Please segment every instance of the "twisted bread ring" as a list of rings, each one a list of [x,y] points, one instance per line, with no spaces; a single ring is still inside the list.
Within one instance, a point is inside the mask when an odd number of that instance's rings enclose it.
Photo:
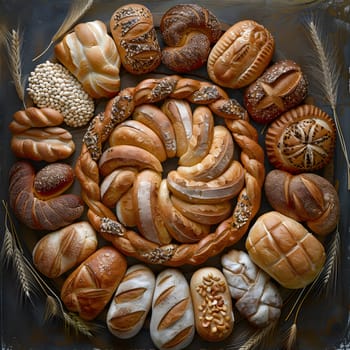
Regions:
[[[96,116],[92,121],[83,139],[82,150],[76,165],[76,175],[81,184],[82,192],[82,197],[88,207],[88,217],[92,225],[106,239],[127,256],[131,256],[148,263],[170,266],[178,266],[186,264],[197,265],[218,254],[225,248],[239,241],[246,232],[251,221],[260,208],[261,198],[261,191],[265,175],[263,150],[259,144],[256,129],[249,123],[247,112],[234,100],[229,98],[225,91],[213,84],[176,76],[168,76],[160,79],[147,79],[141,82],[136,87],[123,89],[118,96],[110,100],[104,112]],[[109,136],[114,127],[129,117],[137,105],[158,102],[168,97],[172,98],[185,99],[192,103],[206,105],[211,109],[213,113],[225,119],[227,126],[231,131],[234,139],[241,149],[241,160],[245,173],[244,177],[245,183],[238,197],[236,206],[231,217],[219,224],[214,232],[209,234],[198,242],[187,244],[172,244],[160,245],[147,240],[136,232],[129,230],[117,221],[115,214],[100,201],[100,177],[97,162],[102,153],[102,146]]]

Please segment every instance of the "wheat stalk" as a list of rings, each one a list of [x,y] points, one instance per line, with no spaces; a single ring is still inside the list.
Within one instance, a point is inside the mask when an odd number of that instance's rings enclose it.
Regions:
[[[297,324],[295,323],[294,322],[287,332],[286,340],[285,342],[286,346],[286,350],[293,350],[295,347],[297,340]]]
[[[57,31],[53,36],[49,44],[44,51],[34,58],[33,61],[35,61],[44,55],[50,48],[53,44],[65,34],[66,34],[69,29],[90,9],[93,4],[93,0],[73,0],[66,16],[64,20],[61,25]]]
[[[314,79],[319,82],[318,86],[321,91],[325,101],[329,104],[332,111],[333,117],[336,127],[342,151],[346,162],[347,170],[347,187],[350,191],[350,164],[346,142],[342,131],[336,107],[337,103],[338,88],[340,77],[340,68],[336,63],[337,52],[335,46],[330,46],[330,43],[320,36],[318,26],[312,18],[306,24],[311,42],[312,43],[316,53],[316,58],[313,62]],[[318,64],[314,64],[315,61]]]
[[[22,76],[22,61],[21,57],[22,43],[22,36],[19,30],[12,29],[12,31],[10,32],[3,33],[4,37],[3,41],[4,40],[6,48],[10,70],[10,73],[12,77],[16,92],[19,98],[24,105],[25,91],[25,80]]]

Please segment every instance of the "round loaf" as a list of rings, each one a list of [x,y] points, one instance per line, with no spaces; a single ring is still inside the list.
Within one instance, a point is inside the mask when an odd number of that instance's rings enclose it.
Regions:
[[[127,263],[125,257],[113,247],[109,246],[104,246],[96,251],[78,266],[66,279],[61,289],[61,300],[69,311],[78,313],[83,320],[89,321],[95,319],[104,309],[113,296],[127,269]]]
[[[193,339],[195,332],[195,325],[192,300],[188,283],[183,274],[178,270],[169,268],[164,270],[157,275],[152,304],[152,312],[150,326],[150,334],[153,342],[158,349],[180,350],[189,346]]]
[[[54,49],[56,58],[74,75],[82,85],[85,91],[93,98],[109,98],[116,95],[120,88],[120,80],[119,73],[121,62],[120,57],[113,39],[108,35],[106,26],[102,21],[97,20],[89,22],[80,23],[74,27],[73,31],[63,37],[61,42],[56,45]]]
[[[73,184],[75,176],[73,168],[69,165],[64,163],[52,163],[47,165],[38,171],[35,176],[34,181],[34,193],[37,198],[41,199],[46,200],[59,195],[66,191]]]
[[[265,181],[265,191],[266,197],[269,203],[275,210],[300,222],[304,222],[315,234],[326,235],[334,231],[338,223],[340,214],[340,204],[337,191],[331,183],[323,177],[312,173],[305,173],[293,175],[281,170],[275,169],[267,174]]]
[[[312,282],[317,276],[323,267],[326,259],[326,256],[324,248],[320,241],[307,231],[303,225],[293,219],[275,211],[270,211],[260,216],[256,221],[249,231],[245,245],[251,260],[284,287],[294,289],[303,288]]]
[[[165,12],[161,19],[160,26],[161,33],[166,46],[162,51],[162,63],[170,69],[177,72],[182,73],[190,72],[201,67],[207,61],[211,45],[217,42],[221,35],[221,27],[219,22],[215,15],[207,9],[196,4],[180,4],[172,7]]]
[[[151,308],[155,284],[155,277],[152,271],[145,265],[137,264],[128,268],[115,293],[107,312],[106,322],[109,330],[114,336],[124,339],[128,339],[133,337],[140,331]]]
[[[244,104],[249,114],[254,121],[261,123],[269,123],[283,113],[288,110],[299,105],[306,98],[308,90],[308,83],[299,65],[290,60],[286,60],[277,62],[271,66],[254,82],[244,91]]]
[[[140,4],[128,4],[117,9],[113,14],[110,20],[110,30],[120,55],[122,66],[129,72],[133,74],[144,74],[153,71],[161,62],[161,52],[153,22],[153,18],[151,13],[148,8]]]
[[[270,32],[262,25],[252,20],[243,20],[233,25],[225,32],[214,46],[209,54],[207,66],[208,75],[212,81],[221,86],[231,88],[240,88],[249,85],[261,75],[272,59],[275,44],[274,39]]]
[[[191,293],[193,302],[196,328],[197,332],[205,341],[216,342],[222,341],[230,335],[233,329],[234,319],[231,297],[228,285],[226,279],[219,269],[211,267],[206,267],[198,270],[192,275],[190,285]]]
[[[90,223],[86,221],[82,221],[67,226],[57,231],[49,233],[39,240],[34,247],[32,253],[34,266],[44,275],[50,278],[57,278],[86,259],[93,253],[95,252],[98,243],[96,233]]]
[[[336,139],[336,131],[335,124],[332,118],[319,108],[312,105],[303,104],[282,114],[279,118],[272,122],[267,130],[265,140],[266,150],[269,161],[276,168],[293,173],[310,172],[318,170],[326,166],[333,158]]]

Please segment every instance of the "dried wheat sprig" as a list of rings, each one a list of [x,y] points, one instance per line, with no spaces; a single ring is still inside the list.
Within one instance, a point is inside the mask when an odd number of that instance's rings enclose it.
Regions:
[[[70,30],[73,25],[90,9],[93,4],[93,0],[73,0],[66,16],[64,20],[61,25],[57,31],[53,36],[49,44],[42,53],[41,53],[32,60],[35,61],[44,55],[50,48],[54,43]]]
[[[293,350],[295,347],[297,340],[297,324],[295,323],[293,323],[291,327],[288,329],[285,342],[285,346],[286,350]]]
[[[25,80],[22,76],[22,56],[21,58],[22,43],[23,39],[19,29],[12,29],[12,31],[5,34],[5,44],[7,52],[8,60],[10,71],[17,95],[24,105],[25,93]]]
[[[93,327],[88,323],[84,321],[74,313],[68,313],[66,312],[63,314],[65,323],[66,329],[69,333],[69,330],[73,328],[75,331],[85,335],[89,337],[93,336],[92,329],[93,328],[96,330],[98,328],[95,324]]]
[[[337,99],[339,82],[341,74],[340,68],[336,63],[336,47],[330,45],[329,41],[321,37],[318,26],[314,20],[310,19],[306,24],[307,31],[309,34],[310,40],[314,47],[316,53],[315,62],[317,63],[312,66],[315,72],[315,79],[321,83],[318,85],[326,102],[329,104],[332,111],[333,117],[336,127],[341,147],[347,166],[347,187],[350,191],[350,164],[346,142],[342,131],[337,111]]]
[[[0,254],[0,259],[1,263],[5,266],[9,266],[9,265],[12,260],[14,252],[14,244],[12,235],[8,227],[5,218],[5,230],[4,235],[3,242]]]
[[[273,322],[269,325],[261,329],[256,330],[243,345],[239,347],[239,350],[250,350],[256,348],[258,345],[261,349],[261,344],[269,338],[274,332],[276,328],[276,326],[278,322]]]

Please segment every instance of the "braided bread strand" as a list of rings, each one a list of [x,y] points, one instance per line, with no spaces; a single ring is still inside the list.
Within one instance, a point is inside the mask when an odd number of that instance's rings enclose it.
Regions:
[[[251,221],[259,210],[261,201],[261,191],[265,176],[264,159],[264,153],[258,142],[258,137],[255,128],[249,123],[247,114],[235,100],[229,98],[225,91],[213,84],[175,76],[168,76],[160,79],[147,79],[139,83],[136,87],[122,90],[118,96],[110,100],[103,114],[96,116],[91,123],[84,137],[81,153],[76,164],[76,175],[81,184],[82,192],[82,197],[88,207],[88,217],[92,225],[106,239],[127,256],[131,256],[148,263],[170,266],[178,266],[186,264],[197,265],[218,254],[225,248],[239,241],[246,232]],[[213,112],[224,119],[236,142],[241,147],[241,161],[245,170],[245,185],[239,194],[235,208],[231,217],[220,224],[217,229],[196,243],[190,244],[177,244],[159,245],[149,241],[137,233],[126,228],[118,222],[115,214],[100,201],[99,172],[97,162],[102,152],[102,145],[115,126],[129,117],[137,105],[158,102],[168,97],[186,99],[193,103],[207,105]]]

